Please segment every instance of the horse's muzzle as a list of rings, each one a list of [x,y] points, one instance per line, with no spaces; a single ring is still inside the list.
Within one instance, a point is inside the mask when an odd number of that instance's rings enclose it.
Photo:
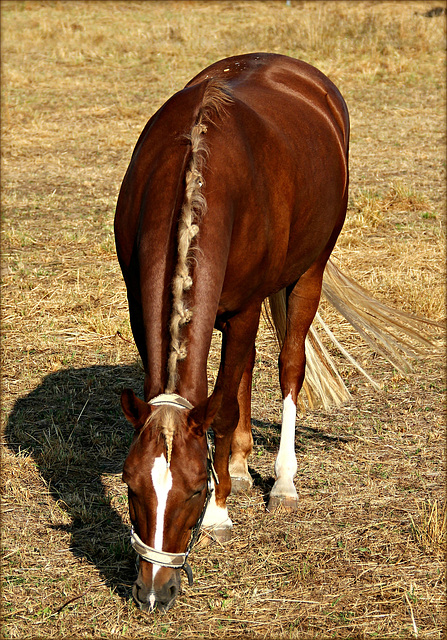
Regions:
[[[138,577],[133,586],[132,593],[134,599],[136,603],[142,611],[152,612],[156,609],[166,613],[175,603],[175,599],[180,589],[180,570],[172,571],[170,579],[164,584],[156,589],[153,586],[149,587]]]

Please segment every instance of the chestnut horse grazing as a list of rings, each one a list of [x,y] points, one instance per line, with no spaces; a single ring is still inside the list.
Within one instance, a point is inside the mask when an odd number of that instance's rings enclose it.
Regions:
[[[137,143],[119,195],[115,219],[116,247],[127,289],[132,330],[145,369],[144,402],[130,390],[123,391],[121,403],[126,416],[135,427],[135,436],[124,466],[123,478],[128,486],[133,545],[140,557],[139,573],[133,589],[134,598],[143,610],[170,609],[179,589],[181,567],[191,576],[187,557],[201,525],[221,541],[229,538],[232,526],[225,503],[233,484],[235,490],[252,486],[246,461],[252,449],[250,396],[256,337],[263,300],[270,297],[274,321],[276,296],[282,296],[286,304],[286,320],[278,371],[283,400],[281,439],[275,466],[276,481],[270,495],[270,509],[281,503],[290,508],[297,507],[295,439],[296,400],[305,376],[305,339],[318,307],[325,267],[344,222],[348,192],[348,113],[344,100],[332,82],[311,65],[280,55],[260,53],[227,58],[205,69],[165,103],[148,122]],[[222,332],[221,364],[215,387],[208,396],[207,361],[214,326]],[[214,469],[207,453],[207,429],[214,431]]]

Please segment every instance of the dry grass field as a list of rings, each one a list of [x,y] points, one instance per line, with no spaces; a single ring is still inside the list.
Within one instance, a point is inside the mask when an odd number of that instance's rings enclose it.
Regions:
[[[445,381],[442,357],[434,354],[414,364],[413,374],[402,375],[362,344],[350,328],[323,304],[322,313],[336,334],[384,387],[378,394],[348,365],[339,359],[340,370],[354,398],[351,404],[330,412],[312,411],[298,417],[297,436],[299,511],[295,513],[265,511],[279,437],[280,399],[276,365],[277,348],[267,326],[260,327],[253,397],[254,450],[250,464],[256,484],[250,492],[230,499],[230,515],[235,523],[232,541],[193,552],[194,586],[184,585],[175,607],[167,614],[141,614],[130,598],[136,562],[130,545],[126,490],[119,476],[132,433],[119,409],[119,389],[129,385],[141,394],[143,375],[130,331],[125,291],[114,250],[113,215],[119,187],[138,135],[153,111],[203,67],[225,56],[252,51],[281,52],[313,63],[335,81],[346,99],[352,119],[350,199],[347,222],[335,252],[342,266],[381,300],[436,320],[444,318],[445,192],[445,16],[423,14],[443,2],[254,2],[181,2],[2,2],[2,401],[3,425],[2,484],[2,637],[9,638],[335,638],[444,638],[446,525],[445,499]],[[211,383],[217,373],[217,337],[208,363]]]

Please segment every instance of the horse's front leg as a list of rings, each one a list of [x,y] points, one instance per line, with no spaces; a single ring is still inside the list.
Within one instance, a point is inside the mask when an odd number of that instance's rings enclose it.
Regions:
[[[229,467],[231,479],[231,492],[235,494],[240,492],[249,490],[253,484],[253,480],[248,469],[248,458],[252,451],[253,447],[253,440],[251,424],[251,402],[252,380],[252,372],[255,360],[256,351],[254,346],[250,355],[238,389],[239,419],[237,426],[233,434],[231,444],[231,455]]]
[[[211,405],[215,404],[218,408],[212,424],[215,443],[214,466],[218,479],[203,522],[203,527],[220,541],[228,540],[231,536],[232,523],[229,517],[226,502],[231,490],[231,479],[229,469],[229,459],[233,435],[238,423],[240,413],[238,398],[238,391],[244,371],[252,367],[251,362],[259,320],[261,304],[251,307],[235,316],[222,325],[222,348],[220,369],[215,388],[210,400]]]

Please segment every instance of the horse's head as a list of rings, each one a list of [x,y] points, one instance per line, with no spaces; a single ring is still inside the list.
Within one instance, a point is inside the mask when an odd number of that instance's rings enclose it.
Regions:
[[[135,428],[135,435],[123,471],[123,479],[128,486],[129,510],[132,523],[132,544],[139,556],[139,572],[133,588],[133,597],[141,609],[152,611],[156,608],[166,611],[172,606],[180,587],[180,569],[184,568],[192,578],[186,559],[193,542],[192,534],[206,507],[206,502],[210,489],[204,420],[198,420],[198,412],[179,396],[171,404],[167,403],[168,396],[160,396],[160,405],[146,403],[136,397],[132,391],[126,390],[122,393],[121,402],[124,413]]]

